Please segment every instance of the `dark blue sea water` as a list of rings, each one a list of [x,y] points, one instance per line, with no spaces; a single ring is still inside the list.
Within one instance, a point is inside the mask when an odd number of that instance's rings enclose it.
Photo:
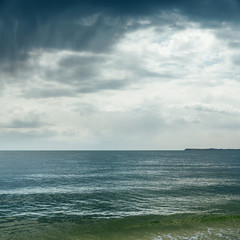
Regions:
[[[42,151],[0,152],[0,240],[50,239],[54,240],[117,239],[150,239],[154,240],[161,239],[240,239],[240,151],[236,150],[213,151]]]

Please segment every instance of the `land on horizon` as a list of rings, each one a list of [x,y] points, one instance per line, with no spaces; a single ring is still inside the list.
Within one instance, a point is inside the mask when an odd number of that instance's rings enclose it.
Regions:
[[[185,148],[184,151],[196,151],[194,150],[198,151],[202,151],[207,150],[207,151],[218,150],[240,150],[240,149],[228,148],[224,149],[226,148]]]

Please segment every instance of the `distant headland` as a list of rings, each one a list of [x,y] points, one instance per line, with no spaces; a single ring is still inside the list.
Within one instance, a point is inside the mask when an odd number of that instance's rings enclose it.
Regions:
[[[215,150],[219,151],[234,150],[240,150],[240,149],[229,149],[215,148],[187,148],[183,150],[186,151],[217,151]]]

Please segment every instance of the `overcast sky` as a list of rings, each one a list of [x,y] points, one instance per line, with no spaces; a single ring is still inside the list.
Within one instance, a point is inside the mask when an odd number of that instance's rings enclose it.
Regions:
[[[0,149],[5,150],[20,149],[60,149],[90,150],[135,149],[139,150],[150,149],[162,150],[167,149],[181,149],[192,147],[240,148],[240,0],[164,0],[68,0],[64,1],[54,0],[0,0],[0,138]]]

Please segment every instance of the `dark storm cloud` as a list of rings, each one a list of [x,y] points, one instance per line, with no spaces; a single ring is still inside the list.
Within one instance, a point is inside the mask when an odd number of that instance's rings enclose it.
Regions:
[[[33,49],[37,48],[60,49],[69,49],[89,51],[105,51],[111,44],[117,31],[117,26],[106,26],[100,17],[96,22],[89,26],[84,26],[73,21],[66,21],[65,16],[58,18],[54,16],[47,21],[43,19],[43,22],[30,19],[25,20],[23,19],[3,23],[4,26],[0,27],[1,37],[0,58],[10,60],[25,60],[27,57],[27,53]]]
[[[187,13],[206,17],[207,16],[214,18],[232,18],[236,17],[239,10],[239,0],[204,0],[200,1],[196,0],[124,0],[68,0],[63,1],[53,0],[7,0],[1,1],[0,5],[3,9],[7,7],[18,16],[26,16],[34,19],[37,15],[47,18],[55,14],[62,13],[60,12],[71,10],[76,17],[81,11],[81,14],[86,14],[93,13],[97,11],[104,11],[109,13],[125,15],[145,15],[151,13],[157,9],[166,9],[173,8],[181,10]]]
[[[224,21],[239,21],[240,7],[239,0],[205,0],[201,1],[193,0],[125,0],[70,0],[66,1],[48,0],[6,0],[0,2],[0,33],[1,37],[0,44],[0,60],[11,61],[21,61],[26,59],[28,51],[35,48],[47,48],[104,51],[118,38],[118,34],[126,30],[125,25],[129,18],[153,17],[154,13],[158,13],[162,11],[176,11],[197,21],[213,21],[218,23]],[[111,19],[106,20],[107,16]],[[94,13],[98,15],[94,17]]]

